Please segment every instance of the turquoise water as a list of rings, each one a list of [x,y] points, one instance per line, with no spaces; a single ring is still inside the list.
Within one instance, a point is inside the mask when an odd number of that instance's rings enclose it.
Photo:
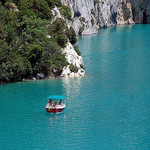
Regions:
[[[128,26],[120,26],[107,29],[101,29],[97,36],[80,37],[78,43],[80,49],[83,57],[86,69],[86,76],[77,78],[63,78],[44,80],[13,83],[11,84],[0,85],[0,150],[38,150],[42,149],[44,150],[53,149],[58,150],[62,149],[67,150],[85,149],[94,150],[123,150],[121,149],[137,150],[150,149],[150,25],[133,25]],[[50,114],[45,112],[46,98],[51,94],[61,94],[67,96],[67,107],[62,113],[56,114]]]

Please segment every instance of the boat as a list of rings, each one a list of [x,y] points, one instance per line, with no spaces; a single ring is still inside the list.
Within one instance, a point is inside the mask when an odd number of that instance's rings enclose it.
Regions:
[[[63,111],[66,105],[66,103],[65,96],[61,95],[51,95],[48,97],[48,101],[46,105],[46,111],[50,113],[54,113],[61,112]],[[54,102],[55,100],[55,104]]]

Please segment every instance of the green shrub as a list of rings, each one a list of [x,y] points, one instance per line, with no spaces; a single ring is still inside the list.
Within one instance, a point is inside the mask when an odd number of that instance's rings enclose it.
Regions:
[[[19,55],[13,54],[9,60],[0,64],[0,81],[8,82],[9,81],[15,81],[19,78],[25,76],[26,74],[30,74],[32,73],[32,69],[30,64],[27,59]]]
[[[73,28],[72,27],[66,31],[68,32],[66,33],[69,40],[72,44],[75,44],[77,41],[76,34]]]
[[[62,70],[64,66],[68,65],[68,64],[65,57],[62,53],[61,51],[61,47],[55,42],[57,41],[48,41],[45,43],[44,54],[42,61],[41,61],[42,63],[40,68],[43,70],[46,75],[48,75],[53,69]]]
[[[63,48],[66,46],[67,42],[67,37],[66,39],[65,35],[61,34],[59,34],[55,36],[55,39],[58,44]]]
[[[83,30],[84,32],[84,27],[80,27],[79,31],[79,35],[82,35]]]
[[[27,9],[31,10],[41,18],[44,19],[51,19],[52,17],[52,13],[50,8],[48,4],[45,0],[29,0],[31,1],[25,0],[19,0],[18,3],[19,9],[20,11],[24,10],[25,11]]]
[[[83,64],[80,64],[80,66],[84,71],[85,69],[85,68]]]
[[[59,32],[59,33],[63,33],[65,29],[65,25],[66,27],[65,22],[63,19],[59,18],[58,17],[54,23],[53,22],[52,28],[52,32],[55,34]]]
[[[60,11],[61,15],[62,15],[67,19],[72,21],[72,14],[70,8],[67,6],[63,5],[60,7]]]
[[[46,1],[48,4],[50,8],[54,8],[55,7],[55,3],[54,0],[46,0]]]
[[[65,57],[64,54],[63,54],[60,52],[58,52],[57,55],[55,55],[52,57],[53,63],[51,67],[52,68],[62,70],[64,66],[68,65],[68,62],[67,62]]]
[[[73,65],[74,64],[70,64],[70,66],[69,67],[71,72],[77,73],[78,71],[78,67]]]
[[[94,19],[92,17],[91,21],[92,27],[94,24]]]
[[[46,1],[48,4],[50,8],[54,8],[56,4],[57,7],[61,7],[61,5],[62,5],[60,0],[46,0]]]
[[[66,36],[72,44],[75,44],[77,40],[75,31],[73,31],[75,30],[71,27],[69,30],[64,20],[60,18],[57,18],[55,22],[52,24],[48,26],[48,34],[53,35],[51,36],[55,38],[53,39],[57,39],[56,41],[60,43],[58,40],[60,39],[60,34],[61,36],[61,40],[62,38],[62,34],[64,38],[62,39],[65,39],[65,43],[66,41]],[[61,44],[58,44],[62,47],[65,47]]]
[[[79,56],[81,56],[81,52],[79,50],[77,45],[74,45],[74,49]]]
[[[54,2],[57,7],[61,7],[62,5],[61,0],[54,0]]]

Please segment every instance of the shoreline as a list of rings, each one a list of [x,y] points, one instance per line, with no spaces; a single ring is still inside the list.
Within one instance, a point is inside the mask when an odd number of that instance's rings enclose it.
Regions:
[[[50,79],[54,79],[67,78],[73,78],[84,77],[85,75],[85,74],[82,76],[72,76],[68,77],[70,76],[65,77],[59,76],[55,77],[51,76],[45,77],[42,79],[39,78],[31,79],[30,78],[28,79],[23,78],[23,79],[19,81],[20,80],[16,81],[4,82],[0,81],[0,85],[8,84],[12,83],[23,82],[36,81]]]
[[[78,35],[76,36],[81,37],[84,36],[82,37],[91,36],[98,34],[98,32],[102,29],[106,29],[120,26],[124,26],[135,25],[144,25],[142,24],[147,25],[149,25],[150,23],[132,23],[130,24],[120,24],[112,25],[108,27],[104,27],[97,29],[99,30],[95,33],[87,34],[82,35]]]
[[[72,76],[47,76],[42,79],[34,77],[30,78],[24,78],[21,80],[12,81],[6,82],[0,81],[0,85],[10,83],[22,82],[31,81],[40,80],[47,79],[62,78],[72,78],[83,77],[86,75],[84,74],[85,75],[80,76],[82,75]],[[107,27],[99,28],[97,33],[84,35],[79,36],[81,35],[77,35],[78,37],[91,36],[98,34],[98,33],[101,29],[117,27],[118,26],[122,26],[137,25],[150,25],[150,23],[136,23],[132,24],[126,24],[114,25]],[[36,79],[33,79],[34,78]]]

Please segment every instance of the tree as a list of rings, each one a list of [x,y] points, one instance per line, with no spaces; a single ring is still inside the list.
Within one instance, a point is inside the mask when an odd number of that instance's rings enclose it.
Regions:
[[[67,42],[67,37],[66,39],[65,35],[61,34],[58,35],[57,34],[55,38],[57,43],[63,48],[66,46]]]
[[[51,10],[56,6],[60,9],[62,14],[68,19],[71,17],[70,13],[71,13],[70,9],[66,6],[62,5],[60,0],[1,0],[0,3],[0,81],[6,82],[9,81],[15,81],[19,78],[28,78],[34,76],[37,72],[42,72],[47,75],[54,70],[58,70],[60,74],[63,68],[68,64],[64,55],[62,54],[61,49],[65,47],[68,41],[68,37],[71,43],[75,44],[76,40],[76,36],[74,31],[72,28],[68,29],[67,25],[63,19],[59,18],[51,24],[51,20],[52,16]],[[17,13],[13,8],[18,8],[19,10]],[[50,34],[50,38],[46,37]]]
[[[9,81],[16,81],[18,78],[23,77],[27,74],[32,74],[32,69],[30,64],[27,59],[19,55],[15,54],[10,54],[9,58],[10,59],[5,62],[2,62],[0,65],[0,81],[8,82]]]
[[[70,42],[73,44],[75,44],[77,41],[76,34],[73,28],[71,26],[71,28],[67,30],[67,37],[68,37]]]

